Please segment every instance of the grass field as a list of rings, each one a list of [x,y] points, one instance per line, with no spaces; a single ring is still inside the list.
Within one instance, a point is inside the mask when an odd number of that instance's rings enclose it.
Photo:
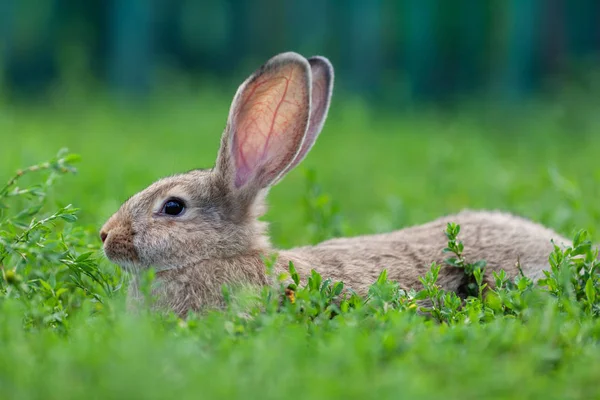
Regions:
[[[422,316],[382,289],[371,305],[363,305],[330,319],[309,290],[297,302],[315,310],[312,319],[291,305],[278,313],[262,292],[263,309],[237,302],[224,312],[182,320],[150,314],[133,315],[124,312],[120,271],[102,258],[97,230],[126,198],[161,176],[213,164],[228,109],[229,96],[211,91],[196,96],[158,96],[143,105],[130,106],[99,100],[4,106],[0,111],[0,183],[8,180],[16,170],[52,158],[62,146],[81,156],[77,174],[62,175],[52,187],[44,188],[43,208],[15,217],[18,212],[38,203],[41,194],[0,197],[0,203],[10,207],[0,213],[0,267],[0,398],[385,398],[507,398],[584,399],[599,398],[600,282],[592,277],[589,289],[565,283],[555,290],[540,291],[522,287],[505,292],[500,305],[474,300],[463,310],[450,310],[446,322]],[[600,226],[600,139],[600,117],[592,101],[566,96],[559,101],[544,101],[515,106],[464,105],[452,111],[377,111],[342,96],[334,98],[330,117],[319,140],[305,162],[270,192],[268,215],[274,244],[285,248],[314,242],[332,236],[385,231],[423,222],[465,208],[501,208],[539,221],[570,237],[579,229],[586,229],[596,242]],[[75,223],[69,214],[13,245],[25,228],[16,223],[50,215],[68,203],[79,209]],[[45,181],[47,170],[22,176],[19,188]],[[240,318],[239,306],[250,309],[251,320]],[[92,258],[76,257],[90,251]]]

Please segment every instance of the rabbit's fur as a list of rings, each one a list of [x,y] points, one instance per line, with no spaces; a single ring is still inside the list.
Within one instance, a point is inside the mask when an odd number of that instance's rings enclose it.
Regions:
[[[313,145],[327,116],[333,85],[333,68],[327,59],[320,57],[306,59],[295,53],[283,53],[272,58],[241,85],[234,97],[215,166],[206,170],[196,170],[162,179],[132,197],[106,222],[101,231],[106,257],[136,274],[149,267],[156,267],[158,284],[154,290],[160,304],[183,316],[187,311],[222,305],[222,284],[258,286],[269,284],[263,258],[275,252],[269,242],[266,223],[257,220],[266,210],[264,200],[269,188],[300,162]],[[425,274],[432,262],[442,263],[446,256],[441,250],[448,244],[444,232],[447,222],[460,223],[467,261],[486,260],[488,280],[492,270],[504,269],[512,276],[517,275],[517,261],[527,276],[540,277],[547,266],[553,243],[569,245],[569,241],[549,229],[528,220],[505,213],[482,211],[464,211],[456,215],[447,216],[426,224],[384,234],[330,240],[317,245],[280,251],[274,272],[286,271],[289,261],[293,261],[300,275],[306,277],[312,267],[324,276],[341,281],[360,294],[364,294],[384,268],[388,269],[389,277],[405,288],[419,287],[418,277]],[[441,268],[438,282],[445,289],[460,292],[465,282],[464,273],[459,268]],[[169,199],[180,199],[186,208],[179,216],[167,215],[164,206]],[[139,295],[134,277],[130,295],[133,300]]]

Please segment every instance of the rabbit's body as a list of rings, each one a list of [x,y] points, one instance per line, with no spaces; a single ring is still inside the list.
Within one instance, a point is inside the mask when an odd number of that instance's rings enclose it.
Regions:
[[[465,245],[464,256],[468,262],[486,260],[486,282],[493,287],[492,272],[503,269],[512,277],[518,273],[517,262],[525,275],[531,278],[541,278],[543,269],[548,269],[548,257],[553,248],[552,241],[560,245],[570,245],[569,241],[546,227],[508,213],[484,211],[464,211],[457,214],[440,218],[428,223],[386,233],[328,240],[316,245],[278,251],[275,267],[275,276],[282,272],[287,272],[291,260],[301,277],[308,277],[311,269],[335,281],[340,281],[360,295],[366,295],[369,286],[373,284],[383,269],[387,269],[389,279],[397,281],[403,289],[418,289],[421,285],[419,280],[429,269],[432,262],[441,264],[448,255],[442,251],[448,243],[444,232],[448,223],[453,222],[461,225],[460,237]],[[226,284],[237,286],[259,286],[269,284],[263,258],[275,252],[271,247],[267,246],[237,257],[207,260],[193,265],[158,272],[159,284],[156,288],[161,308],[171,309],[180,314],[205,307],[222,305],[221,285]],[[438,284],[444,289],[461,293],[462,287],[466,282],[465,274],[459,269],[444,265],[438,276]],[[132,284],[131,296],[136,298],[138,288]],[[266,236],[261,243],[267,243]]]
[[[328,240],[315,246],[308,246],[280,252],[280,267],[287,268],[286,261],[291,260],[304,277],[313,268],[324,276],[341,281],[363,296],[384,268],[388,269],[388,278],[397,281],[404,289],[420,287],[419,277],[424,276],[433,262],[440,264],[451,255],[443,252],[448,243],[445,233],[448,222],[454,222],[461,226],[460,239],[465,245],[464,257],[469,263],[484,259],[487,263],[486,273],[489,283],[493,272],[503,269],[511,276],[518,274],[517,261],[527,277],[542,278],[542,270],[548,269],[548,258],[553,248],[552,240],[561,245],[570,245],[569,241],[551,230],[528,220],[507,213],[483,211],[464,211],[455,215],[446,216],[425,224],[410,227],[389,233]],[[440,272],[438,283],[446,290],[458,291],[465,282],[464,271],[444,265]]]
[[[157,268],[158,284],[156,288],[159,304],[180,314],[222,304],[222,284],[256,286],[268,284],[263,257],[273,253],[264,223],[257,220],[265,212],[264,199],[269,189],[306,156],[321,130],[328,111],[333,83],[333,69],[326,59],[317,56],[307,60],[294,53],[284,53],[270,60],[242,84],[235,95],[215,166],[207,170],[196,170],[162,179],[130,198],[106,223],[101,231],[105,253],[110,260],[133,271],[135,277],[130,288],[132,301],[140,296],[135,276],[140,270],[151,267]],[[517,261],[526,275],[539,278],[547,266],[553,238],[557,244],[569,244],[566,239],[538,224],[506,213],[465,211],[453,216],[447,216],[426,224],[385,234],[328,240],[318,245],[280,251],[275,272],[287,271],[289,261],[293,261],[300,275],[305,278],[313,268],[326,277],[341,281],[359,294],[364,294],[383,269],[404,288],[419,288],[419,277],[426,273],[432,262],[441,263],[448,256],[442,252],[447,243],[444,231],[448,222],[460,223],[466,258],[470,263],[482,259],[487,262],[487,283],[493,270],[504,269],[512,276],[517,274]],[[465,281],[463,272],[453,267],[443,267],[438,282],[443,288],[459,292]]]

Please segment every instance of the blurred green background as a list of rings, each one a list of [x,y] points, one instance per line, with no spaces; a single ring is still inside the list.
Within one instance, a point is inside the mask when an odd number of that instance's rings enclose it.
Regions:
[[[7,88],[13,93],[38,93],[61,81],[79,78],[83,75],[115,90],[139,93],[161,84],[170,85],[171,73],[193,76],[200,82],[217,77],[227,80],[242,75],[276,53],[292,49],[305,54],[325,54],[335,63],[342,87],[361,94],[383,96],[389,104],[398,104],[415,99],[443,100],[458,96],[491,91],[511,98],[528,94],[564,79],[579,69],[594,64],[600,45],[600,2],[596,0],[489,0],[398,0],[343,1],[339,0],[201,0],[92,0],[83,2],[74,0],[3,0],[0,5],[1,64]]]
[[[534,0],[489,1],[469,0],[339,1],[148,0],[81,1],[67,0],[1,0],[0,5],[0,179],[6,179],[17,168],[46,159],[65,146],[84,156],[79,175],[65,179],[53,200],[81,207],[81,221],[95,231],[123,200],[161,176],[213,164],[234,89],[250,73],[275,53],[293,50],[308,56],[320,54],[330,58],[337,72],[331,115],[316,146],[305,162],[271,192],[269,214],[275,243],[282,246],[298,245],[319,237],[305,225],[306,170],[312,169],[323,192],[320,200],[339,210],[340,225],[337,233],[346,235],[394,229],[465,208],[502,208],[533,218],[569,235],[577,227],[595,232],[600,227],[598,145],[598,57],[600,49],[600,1]]]

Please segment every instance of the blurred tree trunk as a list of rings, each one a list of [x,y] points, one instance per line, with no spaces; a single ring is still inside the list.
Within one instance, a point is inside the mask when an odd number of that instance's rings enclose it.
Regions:
[[[13,0],[2,0],[0,3],[0,90],[4,89],[6,69],[8,61],[8,57],[12,40],[12,24],[14,20],[14,4]]]
[[[380,79],[382,68],[382,40],[381,33],[382,15],[381,0],[366,1],[354,0],[336,1],[336,25],[334,30],[337,34],[336,37],[339,49],[339,62],[336,68],[338,75],[342,77],[341,81],[345,82],[344,86],[354,92],[371,98],[379,89]]]
[[[320,0],[290,0],[286,2],[286,15],[288,38],[287,43],[289,43],[287,50],[295,51],[307,57],[318,54],[327,56],[325,49],[328,38],[327,20],[328,14],[328,2]]]
[[[407,19],[405,23],[407,31],[406,36],[406,48],[405,46],[408,76],[410,83],[411,94],[416,98],[429,98],[434,96],[436,91],[434,81],[434,71],[436,67],[436,57],[437,47],[435,35],[436,0],[406,0],[406,8],[405,15]]]
[[[142,94],[149,89],[153,64],[152,43],[152,25],[153,1],[141,0],[113,0],[110,4],[111,23],[110,30],[111,35],[109,57],[110,79],[112,87],[118,91],[130,94]]]
[[[248,21],[248,26],[249,30],[246,34],[247,45],[245,54],[251,57],[251,61],[256,64],[260,63],[277,53],[285,51],[285,35],[287,30],[285,14],[285,3],[279,0],[245,0],[249,3],[246,6],[247,13],[245,17]]]
[[[10,1],[5,5],[7,13],[6,18],[12,19],[5,28],[8,32],[8,44],[4,50],[6,74],[7,81],[18,91],[25,94],[42,94],[57,75],[57,64],[58,44],[56,38],[57,27],[60,21],[57,10],[58,0],[49,0],[40,3],[33,0],[21,0],[17,2]]]
[[[457,78],[457,89],[469,91],[478,89],[482,82],[484,67],[484,57],[488,30],[486,24],[486,3],[480,0],[461,0],[459,4],[460,6],[460,17],[458,53],[459,64]]]
[[[230,31],[227,42],[228,42],[228,50],[226,56],[225,55],[230,72],[239,68],[239,63],[243,60],[247,50],[248,44],[248,39],[249,31],[247,17],[247,9],[248,5],[246,0],[226,0],[230,11]]]
[[[566,51],[566,33],[565,20],[566,4],[565,0],[546,0],[546,6],[543,11],[542,27],[541,60],[541,68],[544,74],[561,72],[564,66]]]
[[[536,59],[538,23],[539,17],[540,4],[539,0],[511,0],[508,3],[507,24],[507,44],[506,59],[504,67],[502,92],[508,99],[521,97],[531,89],[533,84],[535,59]]]
[[[600,5],[598,0],[580,0],[576,1],[569,1],[566,6],[566,11],[565,16],[567,25],[568,45],[570,54],[576,57],[588,55],[593,51],[598,49],[598,34],[600,31]]]
[[[364,93],[374,93],[380,89],[379,85],[382,68],[382,51],[381,47],[382,39],[381,35],[382,15],[382,9],[381,0],[374,0],[367,2],[355,0],[349,3],[353,6],[351,23],[352,31],[350,39],[353,44],[354,50],[351,55],[351,66],[353,73],[357,79],[357,89]]]

